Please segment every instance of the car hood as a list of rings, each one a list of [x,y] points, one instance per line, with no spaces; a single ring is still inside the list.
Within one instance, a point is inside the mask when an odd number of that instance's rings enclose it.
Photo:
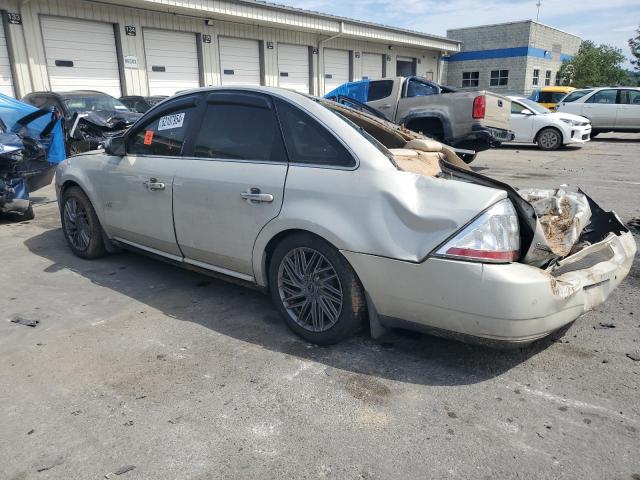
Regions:
[[[78,114],[84,121],[89,122],[101,128],[119,130],[126,128],[132,124],[143,115],[135,112],[125,111],[99,110],[97,111],[93,111],[79,112]]]

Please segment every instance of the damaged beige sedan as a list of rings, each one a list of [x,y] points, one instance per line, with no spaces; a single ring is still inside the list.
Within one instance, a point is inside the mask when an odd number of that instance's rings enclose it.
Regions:
[[[584,193],[559,190],[518,190],[470,170],[451,148],[355,109],[278,89],[260,87],[202,88],[179,94],[152,108],[123,137],[113,138],[103,150],[72,157],[58,166],[56,184],[64,234],[73,253],[88,260],[124,248],[146,252],[192,269],[237,279],[268,291],[288,326],[306,340],[320,344],[337,343],[368,323],[374,337],[395,326],[508,345],[523,345],[553,332],[604,301],[629,272],[636,248],[632,236],[614,213],[604,211]]]

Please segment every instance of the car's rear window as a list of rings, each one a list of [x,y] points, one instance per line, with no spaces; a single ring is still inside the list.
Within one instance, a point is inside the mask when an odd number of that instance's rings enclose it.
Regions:
[[[538,98],[538,102],[543,103],[557,103],[567,94],[564,92],[540,92]]]
[[[572,102],[579,99],[592,92],[594,90],[577,90],[572,92],[563,99],[561,100],[564,102]]]

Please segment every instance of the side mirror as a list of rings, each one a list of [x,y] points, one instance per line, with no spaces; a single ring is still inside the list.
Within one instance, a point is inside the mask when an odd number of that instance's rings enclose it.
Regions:
[[[104,145],[104,149],[106,154],[110,155],[123,157],[126,153],[125,145],[125,141],[124,137],[120,136],[116,136],[114,137],[109,137],[105,140]]]
[[[520,113],[524,115],[533,115],[533,112],[531,110],[527,109],[523,109]]]

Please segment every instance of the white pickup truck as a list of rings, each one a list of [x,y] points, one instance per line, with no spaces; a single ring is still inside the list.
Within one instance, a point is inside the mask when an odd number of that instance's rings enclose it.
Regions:
[[[343,84],[327,94],[326,98],[344,103],[344,100],[350,98],[372,107],[382,114],[386,119],[402,125],[411,130],[422,133],[454,147],[479,152],[504,142],[513,140],[514,135],[510,128],[511,100],[506,97],[487,91],[456,91],[419,77],[393,77],[375,80],[365,80]],[[474,154],[462,155],[464,161],[470,162],[475,158]]]

